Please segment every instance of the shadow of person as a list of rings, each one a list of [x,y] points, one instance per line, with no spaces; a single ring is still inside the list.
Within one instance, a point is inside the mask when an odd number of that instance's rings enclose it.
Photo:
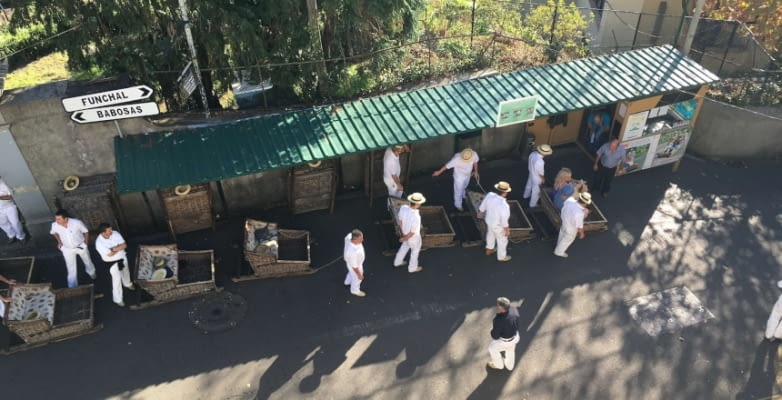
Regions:
[[[263,400],[267,399],[287,382],[291,379],[292,375],[302,367],[304,358],[312,349],[301,348],[294,350],[287,350],[284,355],[280,354],[270,366],[268,367],[259,380],[258,391],[255,397],[256,400]]]
[[[448,341],[453,334],[464,322],[464,313],[455,322],[447,316],[433,319],[426,326],[425,330],[427,338],[425,339],[409,341],[405,346],[406,359],[397,364],[396,375],[398,379],[407,378],[413,376],[419,366],[423,365],[430,361],[443,347]]]
[[[767,398],[771,398],[773,394],[775,384],[776,376],[775,366],[777,357],[777,353],[780,341],[776,340],[772,342],[767,340],[762,340],[755,353],[755,358],[753,362],[748,380],[742,391],[735,396],[736,400],[745,400]]]
[[[329,343],[317,351],[311,358],[313,365],[313,373],[300,380],[299,389],[301,393],[312,393],[319,387],[323,376],[330,374],[334,371],[347,360],[346,354],[353,344],[348,340],[341,340],[340,343]]]

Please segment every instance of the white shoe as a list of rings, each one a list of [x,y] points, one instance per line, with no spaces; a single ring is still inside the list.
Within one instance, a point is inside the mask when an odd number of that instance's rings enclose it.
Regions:
[[[366,293],[362,291],[357,292],[359,293],[353,293],[354,296],[361,297],[365,297],[366,295]]]
[[[410,274],[419,272],[423,270],[423,267],[420,266],[415,269],[416,270],[409,271]]]
[[[499,370],[504,368],[498,367],[490,361],[487,363],[487,367],[492,369]]]
[[[92,280],[95,280],[97,277],[96,273],[93,273],[89,275]]]
[[[395,269],[396,268],[404,266],[408,264],[408,262],[407,261],[403,261],[403,262],[397,265],[398,264],[394,264]]]
[[[564,258],[568,258],[568,254],[566,253],[559,254],[555,252],[554,251],[554,255],[560,257]]]

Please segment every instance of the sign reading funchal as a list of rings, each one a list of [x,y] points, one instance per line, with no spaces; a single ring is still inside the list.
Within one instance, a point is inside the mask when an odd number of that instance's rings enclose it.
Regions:
[[[62,103],[66,112],[73,112],[71,119],[79,123],[100,122],[128,118],[155,115],[160,114],[156,102],[148,102],[132,104],[123,104],[149,98],[154,91],[145,84],[131,87],[62,99]]]

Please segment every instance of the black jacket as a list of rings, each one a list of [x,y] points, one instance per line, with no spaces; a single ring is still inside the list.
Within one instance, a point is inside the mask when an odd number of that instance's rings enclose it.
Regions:
[[[507,312],[501,313],[497,313],[493,321],[493,328],[491,331],[491,335],[493,339],[498,339],[502,338],[507,339],[513,338],[518,332],[518,326],[519,314],[516,307],[511,306]]]

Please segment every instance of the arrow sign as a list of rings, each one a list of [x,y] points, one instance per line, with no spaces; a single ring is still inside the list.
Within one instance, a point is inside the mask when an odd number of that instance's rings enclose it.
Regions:
[[[138,117],[154,115],[160,114],[156,102],[146,102],[144,103],[129,104],[114,106],[97,108],[86,110],[77,111],[70,116],[72,120],[79,123],[84,123],[99,122]]]
[[[62,99],[62,103],[66,112],[70,112],[88,109],[97,107],[101,107],[131,102],[149,98],[154,91],[146,85],[140,85],[121,89],[96,93],[75,97]]]

